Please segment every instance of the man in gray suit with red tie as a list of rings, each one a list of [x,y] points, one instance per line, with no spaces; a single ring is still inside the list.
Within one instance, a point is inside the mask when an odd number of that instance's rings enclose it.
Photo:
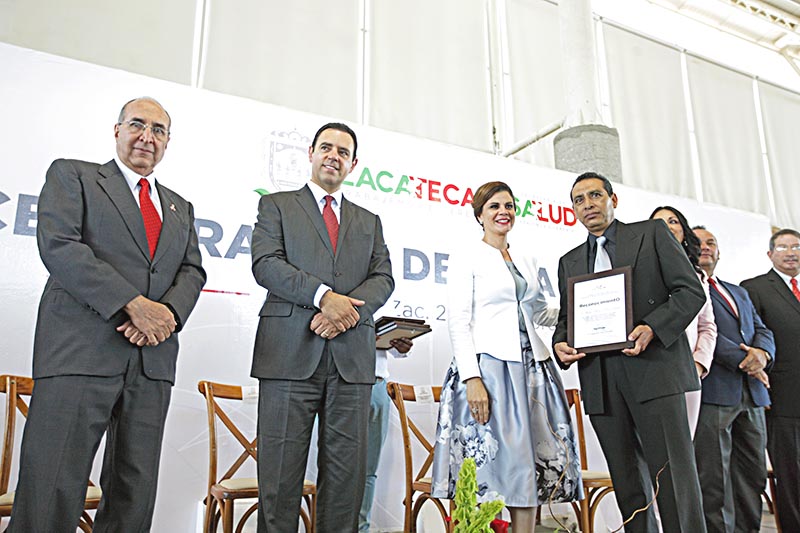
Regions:
[[[697,227],[693,230],[702,245],[698,264],[708,276],[712,303],[718,335],[712,364],[702,386],[702,400],[694,442],[699,477],[703,494],[703,505],[707,529],[711,533],[756,532],[761,528],[761,494],[766,484],[766,442],[765,409],[770,403],[767,387],[770,383],[765,371],[772,366],[775,347],[772,332],[765,326],[744,289],[736,285],[718,279],[714,273],[720,257],[718,243],[714,235],[705,228]]]
[[[314,420],[318,419],[318,478],[317,533],[355,532],[365,481],[368,413],[371,389],[375,381],[375,345],[374,312],[384,304],[394,288],[391,267],[379,217],[345,199],[340,186],[356,165],[356,134],[345,124],[329,123],[318,130],[309,149],[311,181],[300,190],[262,196],[252,242],[252,268],[256,281],[269,291],[261,311],[253,355],[252,376],[259,378],[258,450],[259,502],[258,533],[296,532],[304,475]]]
[[[699,382],[685,333],[686,328],[705,302],[703,289],[683,250],[662,221],[646,221],[628,224],[615,220],[617,197],[610,182],[599,174],[588,172],[576,178],[570,195],[576,215],[589,232],[586,242],[562,256],[559,265],[560,316],[553,337],[553,349],[563,367],[577,361],[585,409],[597,434],[609,467],[619,508],[627,521],[624,531],[655,533],[660,530],[650,501],[657,481],[659,485],[658,507],[664,532],[705,533],[700,491],[692,449],[684,393],[699,388]],[[623,266],[632,267],[631,292],[633,327],[628,336],[633,346],[627,349],[588,354],[582,353],[568,344],[568,279],[572,277]]]
[[[82,512],[92,462],[103,433],[108,434],[100,483],[103,494],[95,519],[94,533],[149,532],[155,500],[161,444],[178,354],[177,332],[184,326],[205,282],[191,204],[155,180],[154,168],[161,161],[169,140],[170,117],[160,104],[151,98],[138,98],[124,105],[115,126],[116,158],[103,165],[73,160],[57,160],[51,165],[39,198],[37,234],[40,255],[50,275],[41,298],[34,342],[33,373],[35,385],[22,443],[19,478],[9,530],[15,533],[43,533],[74,532]]]
[[[798,441],[800,434],[800,403],[797,397],[797,388],[800,381],[800,288],[797,281],[800,276],[800,233],[792,229],[782,229],[770,237],[768,255],[774,267],[767,273],[745,281],[741,284],[748,292],[759,315],[775,336],[775,363],[770,373],[772,407],[766,412],[767,445],[777,484],[776,504],[777,508],[777,518],[784,532],[800,531],[800,448]]]

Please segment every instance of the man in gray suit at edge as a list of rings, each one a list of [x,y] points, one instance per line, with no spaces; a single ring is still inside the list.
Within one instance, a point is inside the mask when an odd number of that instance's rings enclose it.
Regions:
[[[139,98],[124,104],[115,128],[116,158],[103,165],[73,160],[57,160],[50,166],[38,203],[37,237],[40,255],[50,275],[41,298],[34,342],[33,373],[35,385],[22,443],[19,478],[8,532],[21,533],[74,532],[82,512],[92,462],[104,432],[107,436],[100,485],[104,493],[95,517],[94,533],[149,532],[155,500],[162,437],[175,371],[178,348],[177,332],[184,326],[205,282],[191,204],[155,180],[154,167],[161,161],[169,140],[170,117],[159,103],[150,98]]]
[[[313,173],[310,182],[300,190],[262,196],[252,242],[252,268],[256,281],[269,291],[261,311],[253,357],[252,376],[259,379],[258,446],[259,505],[258,533],[296,532],[304,475],[314,420],[318,417],[318,478],[317,533],[355,532],[365,479],[368,412],[372,385],[375,381],[375,334],[373,314],[389,297],[394,287],[389,257],[379,217],[343,198],[340,186],[356,165],[357,135],[345,124],[331,123],[319,128],[308,151]]]

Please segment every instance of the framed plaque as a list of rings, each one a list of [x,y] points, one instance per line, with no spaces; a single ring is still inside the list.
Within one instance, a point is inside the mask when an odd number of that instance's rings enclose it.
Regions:
[[[632,268],[627,266],[598,273],[571,277],[567,279],[568,301],[568,344],[582,353],[591,353],[624,349],[634,347],[634,342],[628,340],[628,334],[633,330],[632,307]]]

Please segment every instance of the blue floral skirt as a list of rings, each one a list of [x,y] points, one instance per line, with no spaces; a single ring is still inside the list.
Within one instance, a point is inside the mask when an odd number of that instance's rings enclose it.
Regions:
[[[486,425],[478,424],[471,416],[466,396],[466,385],[460,381],[455,361],[449,367],[442,390],[435,445],[432,476],[434,497],[453,499],[459,470],[464,459],[471,456],[477,462],[478,502],[503,499],[509,507],[531,507],[546,504],[552,497],[552,502],[568,502],[583,499],[577,444],[562,383],[553,359],[534,361],[528,348],[523,354],[523,362],[501,361],[487,354],[478,354],[481,377],[490,397],[490,418]]]

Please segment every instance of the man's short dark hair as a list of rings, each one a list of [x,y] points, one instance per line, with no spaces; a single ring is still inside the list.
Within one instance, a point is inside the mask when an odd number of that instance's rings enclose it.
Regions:
[[[355,133],[348,125],[341,123],[327,123],[320,128],[316,133],[313,139],[311,147],[315,149],[318,138],[322,132],[328,129],[334,129],[346,133],[351,136],[354,144],[352,158],[354,160],[356,159],[357,149],[357,138]]]
[[[572,186],[570,190],[570,202],[572,202],[572,195],[571,193],[575,186],[580,182],[589,179],[597,179],[603,181],[603,186],[607,193],[608,193],[609,197],[614,194],[612,185],[610,181],[605,177],[597,173],[593,172],[585,172],[577,177]]]
[[[776,232],[770,237],[769,244],[769,250],[774,252],[775,243],[778,238],[785,235],[790,235],[800,239],[800,233],[796,230],[789,228],[785,228]]]

